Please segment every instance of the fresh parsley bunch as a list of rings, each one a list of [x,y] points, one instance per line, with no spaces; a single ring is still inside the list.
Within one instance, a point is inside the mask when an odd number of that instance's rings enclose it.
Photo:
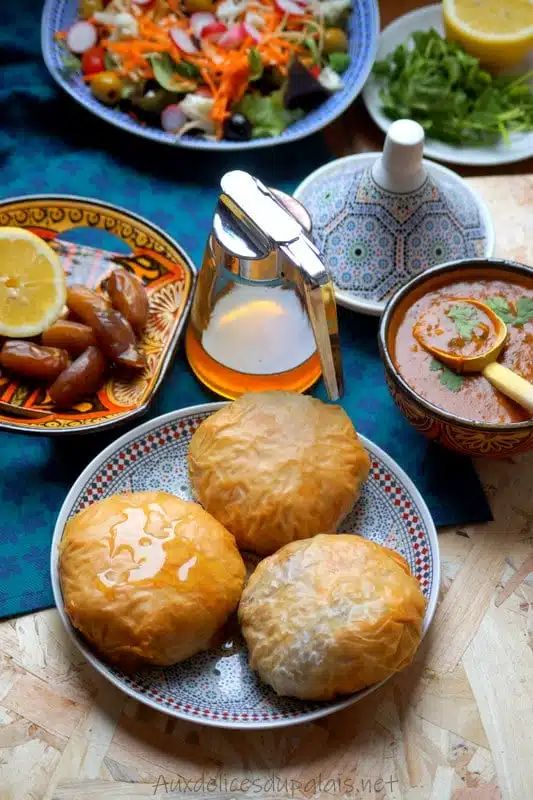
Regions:
[[[502,137],[506,141],[511,132],[533,130],[533,93],[530,86],[533,71],[519,76],[493,76],[480,66],[479,60],[465,52],[460,46],[441,37],[435,30],[412,33],[412,39],[399,46],[385,59],[374,64],[373,73],[382,84],[380,96],[385,114],[391,119],[410,118],[419,122],[429,136],[456,145],[492,145]]]

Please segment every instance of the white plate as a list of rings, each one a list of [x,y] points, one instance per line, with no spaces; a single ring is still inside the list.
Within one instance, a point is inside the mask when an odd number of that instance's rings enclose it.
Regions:
[[[64,625],[76,644],[92,666],[120,689],[137,700],[172,716],[212,726],[249,729],[278,727],[313,720],[348,706],[375,690],[376,686],[332,702],[314,703],[279,697],[256,677],[248,667],[246,648],[235,626],[227,635],[231,638],[214,650],[199,654],[179,664],[167,668],[147,669],[131,674],[126,674],[110,666],[94,652],[71,625],[65,612],[58,573],[58,547],[67,520],[83,508],[100,499],[121,492],[161,489],[186,499],[192,499],[188,476],[187,459],[190,438],[202,420],[225,404],[213,403],[172,412],[146,422],[115,441],[90,463],[75,483],[64,502],[55,527],[51,551],[51,575],[55,602]],[[341,530],[356,531],[402,553],[419,581],[427,602],[423,633],[427,631],[436,607],[440,576],[440,564],[436,530],[426,505],[413,483],[393,460],[369,440],[360,437],[372,458],[371,472],[356,506],[341,526]]]
[[[322,251],[321,226],[314,209],[319,209],[318,216],[322,213],[328,218],[330,214],[341,219],[344,215],[352,213],[345,208],[350,204],[349,190],[353,183],[354,178],[373,164],[382,153],[365,153],[334,160],[312,172],[295,190],[294,197],[305,206],[312,220],[313,240]],[[476,257],[489,257],[493,255],[495,242],[494,229],[488,208],[482,198],[455,172],[441,165],[424,159],[423,163],[426,169],[437,185],[442,187],[448,195],[463,196],[465,203],[477,206],[480,219],[480,226],[484,232],[484,251],[475,253]],[[335,273],[330,263],[329,268],[334,285],[336,299],[338,304],[360,313],[376,316],[381,316],[390,296],[403,284],[412,278],[413,274],[407,273],[403,276],[401,284],[397,279],[391,289],[383,290],[383,296],[376,297],[381,293],[379,287],[371,294],[366,295],[339,287],[335,281]],[[336,189],[332,192],[331,211],[318,196],[325,187]],[[395,271],[391,258],[391,268],[386,277],[388,287]],[[455,260],[459,257],[456,252],[444,257],[443,261]],[[344,192],[347,196],[344,207],[342,207],[342,196]],[[328,266],[327,252],[322,253]],[[323,228],[329,228],[332,219]]]
[[[502,142],[489,146],[472,147],[468,146],[456,146],[428,138],[425,143],[424,152],[427,156],[441,161],[472,166],[484,166],[504,164],[519,161],[533,156],[533,132],[511,134],[509,145]],[[441,4],[435,4],[406,14],[397,19],[385,28],[380,35],[376,60],[382,60],[398,46],[406,41],[414,31],[424,31],[434,28],[444,36]],[[371,74],[366,83],[363,92],[363,99],[374,122],[386,133],[392,121],[382,111],[379,96],[379,84]]]

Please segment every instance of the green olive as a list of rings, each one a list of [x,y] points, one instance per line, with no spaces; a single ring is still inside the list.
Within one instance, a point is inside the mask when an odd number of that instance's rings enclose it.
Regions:
[[[184,0],[184,6],[186,11],[190,14],[197,12],[211,12],[214,10],[215,4],[214,0]]]
[[[159,113],[168,105],[176,101],[177,95],[162,88],[149,88],[143,95],[133,95],[131,99],[133,105],[148,113]]]
[[[97,74],[92,78],[90,84],[93,95],[100,101],[105,104],[111,106],[117,104],[121,98],[121,91],[123,87],[123,81],[115,72],[109,71],[105,71]]]
[[[345,32],[339,28],[329,28],[324,31],[323,48],[324,53],[329,55],[334,52],[346,52],[348,48],[348,41]]]
[[[96,12],[102,12],[104,5],[102,0],[80,0],[79,5],[79,13],[80,17],[84,19],[88,19],[92,17]]]

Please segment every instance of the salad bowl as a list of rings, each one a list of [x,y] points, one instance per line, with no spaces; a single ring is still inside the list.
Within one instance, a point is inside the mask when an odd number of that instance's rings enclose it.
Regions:
[[[317,107],[290,124],[278,135],[270,136],[256,135],[252,138],[242,141],[223,139],[206,138],[188,133],[178,135],[151,124],[146,124],[118,106],[112,107],[105,105],[94,96],[79,70],[66,69],[65,47],[61,45],[61,36],[78,20],[78,0],[46,0],[43,9],[41,31],[41,42],[44,61],[52,76],[66,92],[85,108],[110,123],[126,131],[160,143],[200,150],[241,150],[265,147],[299,140],[322,129],[343,113],[359,94],[371,70],[375,57],[379,32],[379,14],[376,0],[353,0],[347,26],[349,65],[342,75],[342,86]]]

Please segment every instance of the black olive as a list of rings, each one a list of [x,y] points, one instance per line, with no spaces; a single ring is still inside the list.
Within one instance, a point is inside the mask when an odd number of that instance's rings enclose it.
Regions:
[[[246,141],[252,138],[252,125],[244,115],[238,112],[233,114],[225,121],[223,129],[223,135],[225,139],[232,141]]]

